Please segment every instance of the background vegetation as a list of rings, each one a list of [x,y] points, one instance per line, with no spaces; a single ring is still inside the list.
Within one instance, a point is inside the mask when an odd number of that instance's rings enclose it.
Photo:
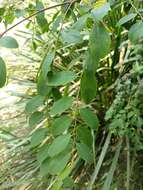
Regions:
[[[69,1],[62,2],[58,1],[47,2],[41,0],[31,1],[3,1],[0,6],[0,22],[5,26],[5,31],[1,33],[0,44],[2,52],[4,48],[13,49],[19,48],[19,50],[12,50],[16,56],[18,60],[24,61],[17,66],[11,66],[5,63],[5,57],[0,57],[0,88],[14,80],[25,89],[21,92],[13,91],[13,96],[20,98],[15,103],[18,109],[12,120],[17,119],[14,123],[7,126],[7,122],[0,124],[1,147],[0,170],[0,189],[4,190],[8,189],[53,190],[60,190],[73,189],[82,190],[86,189],[91,190],[143,190],[142,174],[143,138],[143,113],[142,109],[143,103],[143,39],[143,2],[138,0],[127,0]],[[11,30],[15,30],[14,37],[8,35]],[[18,77],[13,77],[16,73]],[[0,108],[3,110],[5,105]],[[25,117],[28,119],[26,124]]]

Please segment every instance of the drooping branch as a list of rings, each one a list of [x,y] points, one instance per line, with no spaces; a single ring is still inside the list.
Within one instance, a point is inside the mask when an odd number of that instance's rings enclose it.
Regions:
[[[27,20],[28,20],[33,17],[40,13],[44,12],[48,10],[53,9],[57,7],[60,7],[64,5],[69,4],[69,6],[70,6],[78,0],[74,0],[72,1],[67,1],[63,3],[58,4],[48,7],[45,8],[38,11],[27,17],[13,25],[7,29],[1,34],[0,33],[0,38],[4,36],[7,32],[11,30],[20,24],[26,21]]]

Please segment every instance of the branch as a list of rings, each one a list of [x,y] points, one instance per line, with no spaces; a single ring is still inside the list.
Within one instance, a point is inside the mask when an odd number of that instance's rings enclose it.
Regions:
[[[71,2],[69,1],[67,1],[63,3],[54,5],[50,7],[45,8],[38,11],[29,16],[18,22],[9,28],[5,30],[1,35],[0,33],[0,38],[2,38],[6,33],[14,28],[25,21],[33,17],[34,16],[36,16],[38,14],[48,10],[53,9],[57,7],[60,7],[64,5],[69,4],[70,7],[74,2],[78,1],[76,0],[75,0]]]

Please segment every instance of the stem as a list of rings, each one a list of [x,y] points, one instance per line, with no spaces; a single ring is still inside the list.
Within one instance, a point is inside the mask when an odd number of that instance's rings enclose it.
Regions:
[[[9,28],[5,30],[1,35],[0,33],[0,38],[2,38],[6,33],[14,28],[20,24],[26,21],[27,20],[28,20],[34,16],[36,16],[38,14],[48,10],[53,9],[57,7],[58,7],[68,4],[72,4],[77,1],[75,0],[71,2],[70,1],[66,1],[66,2],[54,5],[50,7],[45,8],[38,11],[29,16],[18,22]]]
[[[93,155],[94,167],[95,169],[96,165],[96,157],[95,144],[95,136],[94,131],[95,130],[91,129],[91,134],[93,139],[92,142]]]
[[[87,189],[88,190],[92,190],[93,188],[94,183],[96,179],[101,167],[106,154],[108,148],[110,143],[111,137],[112,136],[111,133],[108,133],[107,137],[104,144],[100,155],[95,169],[91,177],[91,182],[90,180],[89,185]]]
[[[126,138],[127,152],[127,190],[130,190],[130,149],[129,151],[130,148],[129,139],[127,136]]]

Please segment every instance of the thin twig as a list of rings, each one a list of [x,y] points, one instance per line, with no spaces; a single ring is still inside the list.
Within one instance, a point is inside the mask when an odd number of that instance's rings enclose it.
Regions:
[[[15,24],[9,28],[5,30],[1,35],[0,33],[0,38],[4,36],[7,32],[11,30],[20,24],[26,21],[27,20],[28,20],[34,16],[36,16],[38,14],[48,10],[53,9],[57,7],[60,7],[67,4],[72,4],[76,2],[76,0],[75,0],[71,2],[70,1],[66,1],[66,2],[54,5],[40,10],[27,17],[20,21]]]

